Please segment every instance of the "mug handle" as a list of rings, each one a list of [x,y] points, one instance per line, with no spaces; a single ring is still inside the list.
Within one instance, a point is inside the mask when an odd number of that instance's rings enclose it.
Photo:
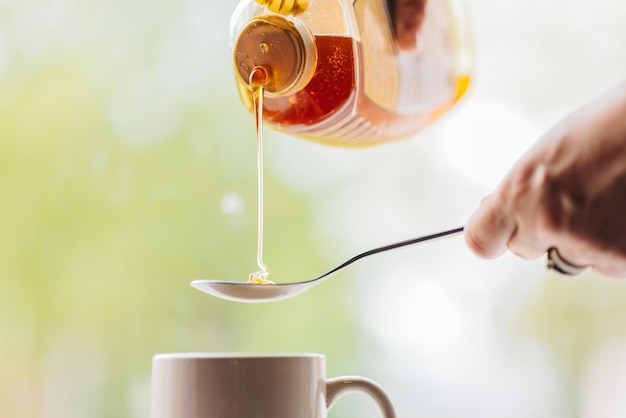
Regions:
[[[348,392],[357,391],[364,392],[375,400],[384,418],[396,418],[396,413],[393,405],[390,399],[382,387],[372,380],[358,376],[342,376],[328,379],[326,383],[326,401],[327,409],[330,409],[339,398]]]

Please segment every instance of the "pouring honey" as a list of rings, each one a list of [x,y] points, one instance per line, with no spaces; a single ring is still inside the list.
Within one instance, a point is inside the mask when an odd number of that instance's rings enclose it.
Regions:
[[[467,90],[469,83],[470,50],[467,29],[458,0],[310,0],[245,0],[241,0],[231,19],[231,37],[238,90],[245,106],[256,115],[256,128],[258,176],[258,239],[257,262],[260,270],[249,275],[249,284],[274,284],[269,279],[269,269],[262,260],[263,244],[263,155],[262,138],[263,124],[287,134],[330,145],[357,147],[378,144],[410,136],[439,118],[455,105]]]
[[[231,32],[235,71],[239,93],[245,106],[253,112],[253,89],[250,83],[250,74],[254,68],[262,67],[270,77],[265,87],[263,117],[268,126],[287,134],[331,145],[354,147],[377,144],[410,136],[439,118],[458,102],[467,89],[470,78],[470,52],[468,30],[459,4],[450,0],[310,0],[242,0],[232,17]]]

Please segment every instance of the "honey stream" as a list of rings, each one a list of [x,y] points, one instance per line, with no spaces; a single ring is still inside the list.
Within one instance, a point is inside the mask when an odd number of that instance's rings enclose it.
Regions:
[[[264,204],[264,183],[263,168],[264,164],[263,159],[263,143],[262,139],[263,129],[263,115],[264,89],[265,85],[269,82],[269,75],[267,71],[261,67],[254,67],[250,74],[249,82],[252,89],[252,94],[254,106],[256,137],[257,161],[257,179],[258,207],[257,209],[258,215],[257,263],[260,270],[249,275],[249,283],[260,284],[274,284],[268,280],[269,274],[269,268],[263,263],[263,245],[264,239],[263,234],[264,230],[263,226],[264,216],[263,210]]]

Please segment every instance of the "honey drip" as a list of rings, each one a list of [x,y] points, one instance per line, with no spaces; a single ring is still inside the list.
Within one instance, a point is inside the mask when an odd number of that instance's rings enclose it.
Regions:
[[[256,137],[257,161],[257,170],[258,216],[257,264],[260,270],[249,275],[248,283],[259,284],[275,284],[268,279],[269,275],[269,268],[263,263],[263,224],[264,216],[263,212],[264,202],[264,192],[263,187],[264,183],[263,172],[263,145],[262,141],[263,121],[264,86],[269,82],[269,75],[267,71],[261,67],[256,67],[251,71],[249,83],[252,88],[252,95],[254,106]]]

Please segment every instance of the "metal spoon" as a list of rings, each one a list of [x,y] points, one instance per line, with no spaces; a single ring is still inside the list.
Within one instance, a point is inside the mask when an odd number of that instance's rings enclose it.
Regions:
[[[336,273],[358,260],[371,255],[403,247],[437,239],[459,235],[463,233],[463,227],[457,228],[420,237],[399,242],[370,250],[357,255],[331,270],[311,280],[291,283],[273,284],[250,284],[246,282],[235,282],[211,280],[196,280],[191,282],[191,286],[219,298],[239,302],[256,303],[276,301],[292,297],[320,284]]]

